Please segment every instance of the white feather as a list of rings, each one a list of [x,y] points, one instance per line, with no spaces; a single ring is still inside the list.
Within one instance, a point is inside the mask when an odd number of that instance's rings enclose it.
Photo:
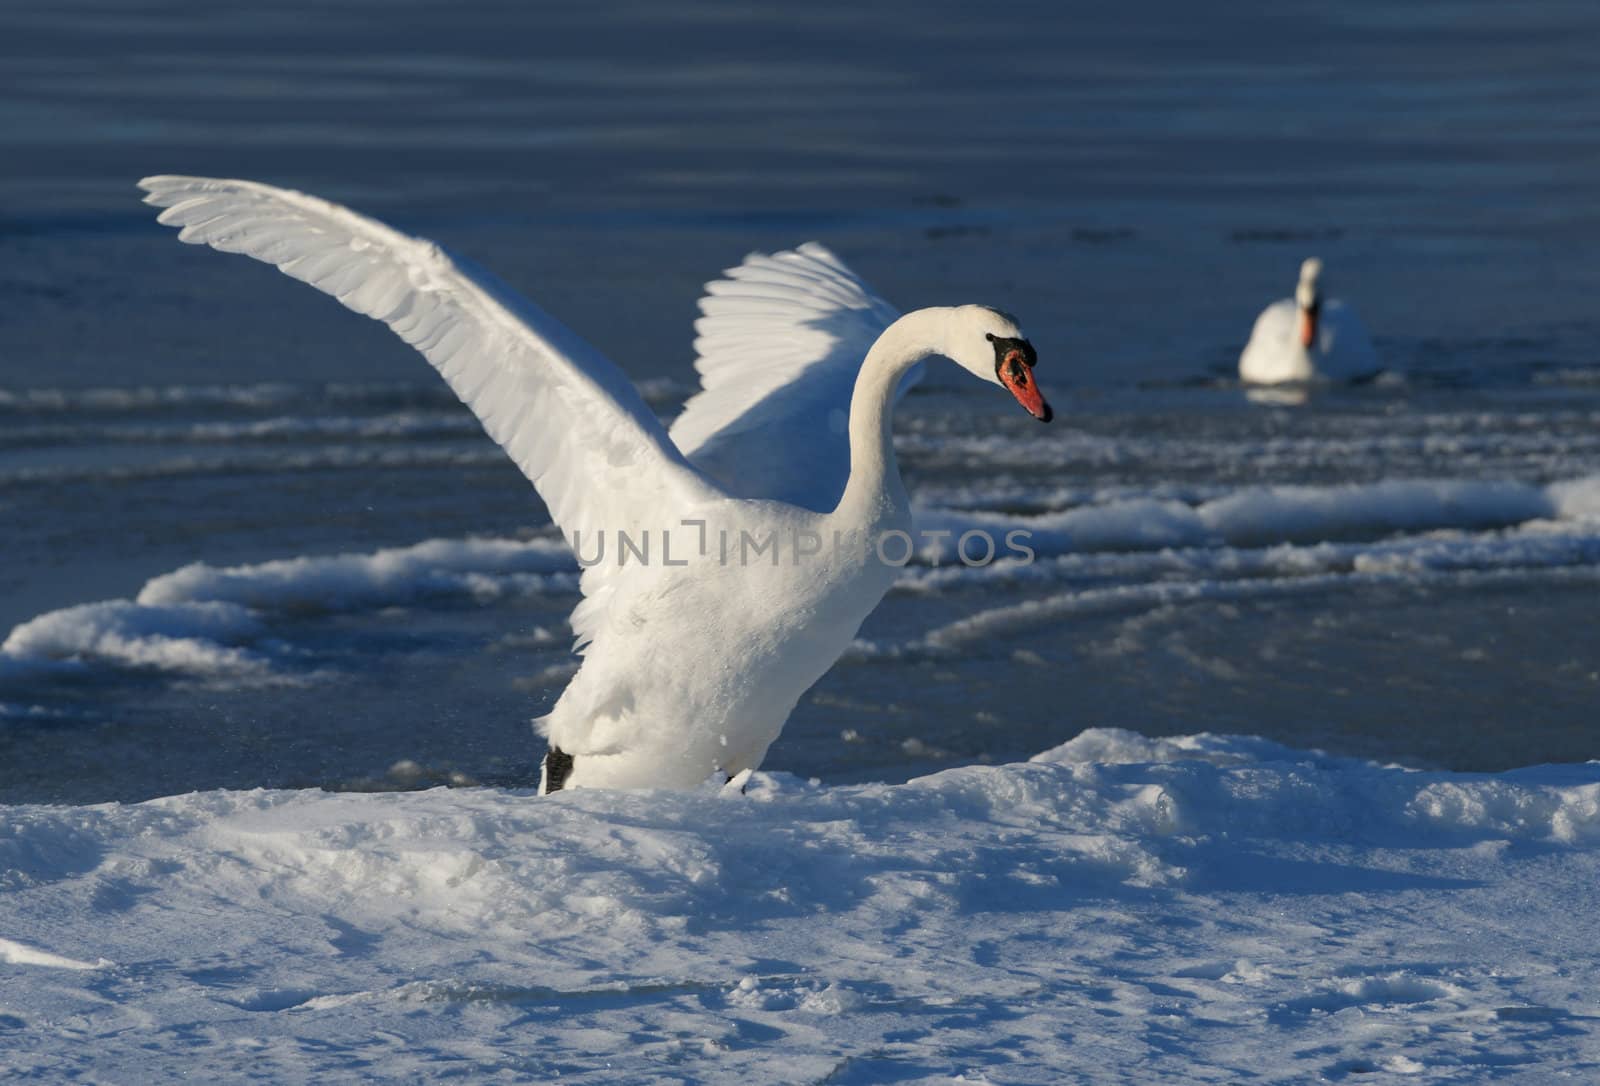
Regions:
[[[148,203],[165,208],[158,221],[181,228],[179,240],[255,257],[331,295],[352,310],[383,321],[431,362],[538,490],[565,535],[656,527],[664,509],[677,510],[726,497],[688,464],[625,375],[572,332],[483,272],[426,240],[409,237],[347,209],[312,196],[248,181],[158,175],[140,181]],[[617,568],[601,564],[585,572],[583,591],[591,595]],[[593,629],[574,623],[581,642],[593,637]]]
[[[792,251],[749,255],[743,263],[706,285],[694,341],[703,390],[690,399],[669,432],[692,464],[736,495],[787,501],[818,512],[833,508],[844,488],[850,469],[848,440],[843,423],[864,356],[899,312],[874,293],[827,248],[809,242]],[[899,386],[902,394],[922,375],[918,365]]]
[[[1300,334],[1303,309],[1316,305],[1322,297],[1321,280],[1324,264],[1315,257],[1303,262],[1295,296],[1272,303],[1259,314],[1239,361],[1240,380],[1247,384],[1264,385],[1345,381],[1374,374],[1382,367],[1366,329],[1352,308],[1338,299],[1321,299],[1314,339],[1309,346],[1302,345]]]
[[[1008,318],[979,306],[920,310],[901,318],[821,246],[752,258],[709,287],[697,343],[704,386],[668,436],[622,373],[564,327],[468,263],[350,211],[310,196],[249,182],[157,176],[141,183],[184,240],[262,259],[386,324],[425,355],[534,485],[581,556],[593,562],[598,541],[608,539],[612,556],[586,568],[572,626],[587,649],[583,665],[539,727],[554,747],[572,757],[569,787],[694,787],[712,775],[757,767],[798,699],[835,661],[897,575],[869,549],[838,542],[911,527],[909,502],[895,467],[888,426],[894,403],[922,358],[939,353],[994,384],[992,340],[1020,334]],[[789,540],[788,561],[730,560],[709,540]],[[620,562],[623,533],[653,550],[653,561]],[[801,538],[834,541],[833,547],[799,562]],[[677,557],[669,560],[663,533],[677,531]],[[705,477],[702,469],[742,496],[736,498]]]

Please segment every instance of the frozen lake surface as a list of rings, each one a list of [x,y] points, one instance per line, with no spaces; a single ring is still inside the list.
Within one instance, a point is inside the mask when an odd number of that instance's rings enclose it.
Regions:
[[[1380,387],[1327,396],[1304,408],[1260,407],[1225,389],[1083,393],[1093,406],[1043,428],[985,389],[912,395],[899,431],[898,450],[926,529],[1027,531],[1035,560],[968,568],[951,553],[923,553],[864,629],[854,649],[801,704],[767,764],[829,781],[898,780],[949,763],[1014,761],[1096,725],[1172,734],[1213,729],[1424,766],[1480,771],[1592,757],[1600,668],[1600,627],[1591,620],[1600,573],[1600,397],[1582,388],[1483,393]],[[529,785],[541,754],[526,721],[547,711],[572,671],[567,614],[577,599],[575,561],[542,520],[532,490],[442,387],[406,386],[173,386],[31,394],[6,404],[13,575],[22,598],[74,590],[49,576],[66,562],[97,583],[65,606],[27,605],[0,649],[0,777],[13,801],[130,800],[220,786],[379,788],[453,782]]]
[[[257,1060],[278,1081],[368,1074],[581,1077],[709,1081],[1092,1080],[1106,1071],[1179,1082],[1407,1074],[1483,1082],[1595,1076],[1592,897],[1600,666],[1600,316],[1595,5],[1279,5],[1206,14],[1170,2],[1064,12],[1059,5],[811,5],[778,13],[700,5],[118,4],[67,1],[0,14],[0,970],[0,1068],[142,1079]],[[574,571],[531,489],[420,359],[381,328],[259,265],[178,245],[138,201],[135,179],[162,171],[250,177],[322,194],[444,243],[495,271],[621,363],[668,418],[692,389],[691,324],[701,283],[749,252],[823,241],[899,307],[985,301],[1021,316],[1058,419],[1041,428],[990,389],[951,382],[905,401],[898,454],[926,524],[1032,531],[1037,561],[971,570],[924,554],[794,716],[748,796],[529,798],[541,752],[529,731],[568,677]],[[1297,403],[1251,401],[1230,379],[1250,323],[1312,253],[1373,331],[1386,374]]]

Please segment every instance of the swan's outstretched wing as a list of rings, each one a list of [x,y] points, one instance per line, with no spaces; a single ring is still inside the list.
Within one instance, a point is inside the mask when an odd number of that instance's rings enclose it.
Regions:
[[[592,542],[599,533],[672,527],[659,522],[722,494],[689,465],[625,375],[580,338],[483,271],[449,255],[432,242],[410,237],[326,200],[249,181],[161,176],[141,180],[148,203],[165,208],[158,220],[181,229],[180,240],[252,256],[331,295],[352,310],[384,322],[430,361],[537,489],[570,542],[577,531]],[[585,572],[584,592],[591,596],[612,565],[604,562]]]
[[[695,466],[739,496],[783,500],[823,512],[834,507],[850,472],[847,423],[853,385],[867,350],[899,314],[822,245],[811,243],[774,255],[754,254],[705,287],[695,345],[703,390],[691,398],[670,431],[673,440]],[[901,383],[902,392],[921,377],[919,366]]]

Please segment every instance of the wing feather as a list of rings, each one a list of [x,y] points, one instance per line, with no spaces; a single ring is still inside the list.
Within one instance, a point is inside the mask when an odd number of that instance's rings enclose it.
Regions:
[[[809,242],[792,251],[752,255],[705,287],[695,345],[703,389],[688,401],[670,435],[691,462],[730,491],[743,496],[782,500],[821,511],[833,508],[848,478],[849,458],[845,423],[856,376],[870,347],[899,314],[822,245]],[[901,385],[902,392],[920,377],[920,366]]]
[[[334,297],[352,310],[385,322],[430,361],[542,495],[554,520],[566,534],[659,528],[701,502],[726,496],[689,464],[624,374],[569,330],[482,271],[426,240],[410,237],[342,207],[305,194],[248,181],[158,175],[141,181],[147,202],[163,208],[158,221],[180,228],[179,240],[254,257]],[[607,566],[594,566],[584,574],[585,595],[601,590]]]

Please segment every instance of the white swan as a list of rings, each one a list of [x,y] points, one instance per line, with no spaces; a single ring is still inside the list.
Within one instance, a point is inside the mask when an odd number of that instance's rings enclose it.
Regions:
[[[1272,303],[1259,315],[1238,363],[1241,381],[1252,384],[1276,384],[1347,380],[1375,373],[1380,367],[1368,333],[1352,309],[1339,299],[1325,299],[1321,285],[1322,262],[1314,257],[1303,261],[1295,296]]]
[[[388,325],[430,361],[534,485],[585,566],[572,623],[584,664],[537,729],[549,740],[540,792],[576,787],[689,787],[758,766],[799,698],[835,661],[894,580],[898,538],[912,523],[891,442],[891,413],[903,382],[922,359],[937,354],[1010,391],[1035,417],[1048,422],[1051,412],[1031,377],[1036,354],[1011,317],[985,307],[929,308],[899,316],[821,246],[749,260],[710,287],[696,331],[704,390],[691,400],[669,436],[622,373],[566,328],[487,275],[437,247],[321,199],[248,181],[162,176],[139,182],[181,239],[260,259]]]

